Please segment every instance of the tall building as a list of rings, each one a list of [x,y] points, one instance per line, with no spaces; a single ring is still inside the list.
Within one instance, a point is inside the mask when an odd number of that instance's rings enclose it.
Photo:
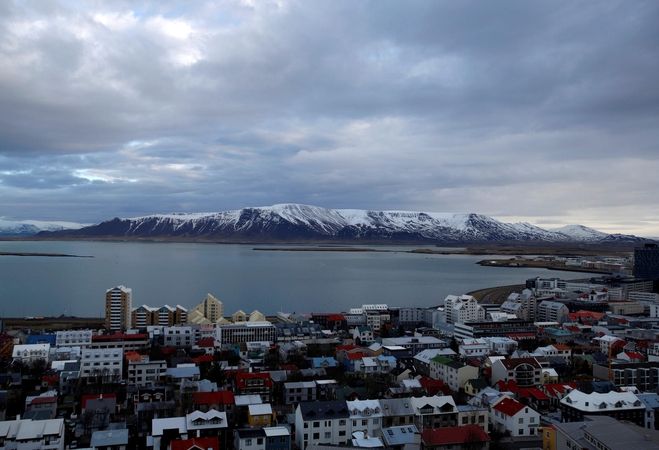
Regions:
[[[644,278],[654,280],[659,279],[659,247],[655,244],[645,244],[644,247],[636,247],[634,253],[634,276],[637,278]]]
[[[209,293],[203,301],[192,309],[189,311],[188,318],[189,323],[194,323],[202,325],[209,325],[214,324],[223,318],[223,303]]]
[[[132,289],[121,286],[106,290],[106,308],[105,325],[106,329],[118,331],[122,333],[131,328],[131,313]]]
[[[168,305],[165,305],[159,308],[155,307],[150,307],[146,305],[142,305],[132,309],[132,315],[131,324],[133,328],[141,329],[153,325],[164,326],[183,325],[187,324],[187,309],[178,304],[175,308]]]
[[[467,295],[456,296],[454,295],[447,295],[444,305],[446,314],[446,322],[451,324],[462,323],[469,321],[477,321],[485,319],[485,311],[483,307],[479,305],[477,301],[473,296]]]

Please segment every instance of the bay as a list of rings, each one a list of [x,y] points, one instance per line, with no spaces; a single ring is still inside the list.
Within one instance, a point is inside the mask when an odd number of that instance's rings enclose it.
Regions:
[[[73,315],[83,317],[103,317],[106,290],[121,284],[133,290],[133,307],[145,304],[150,306],[177,305],[192,309],[210,293],[224,303],[225,316],[240,309],[248,313],[258,310],[269,316],[279,312],[341,312],[364,304],[385,303],[391,306],[432,306],[440,304],[446,296],[498,285],[523,284],[528,277],[587,278],[590,274],[531,268],[506,268],[484,267],[475,264],[484,256],[470,255],[429,255],[404,253],[422,246],[367,247],[390,251],[374,252],[255,251],[266,246],[194,243],[30,241],[0,241],[0,252],[53,253],[93,256],[89,258],[0,256],[0,314],[5,317]]]

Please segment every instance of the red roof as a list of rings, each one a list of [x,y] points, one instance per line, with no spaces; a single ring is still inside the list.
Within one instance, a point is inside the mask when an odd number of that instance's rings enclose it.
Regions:
[[[533,397],[537,400],[549,400],[549,399],[548,395],[541,391],[540,389],[536,388],[528,388],[526,390],[529,395]]]
[[[233,392],[226,390],[227,391],[198,392],[193,394],[194,404],[197,405],[211,405],[215,404],[220,405],[230,405],[235,404],[235,398]]]
[[[625,347],[628,343],[626,341],[622,340],[617,340],[611,344],[611,347],[616,348],[621,348]]]
[[[574,390],[578,388],[575,382],[570,382],[568,383],[564,383],[546,384],[543,386],[550,396],[556,397],[561,394],[567,391],[567,388],[570,388]]]
[[[451,395],[450,387],[446,386],[446,384],[441,380],[435,380],[425,376],[422,376],[419,380],[421,387],[426,390],[427,396],[435,396],[438,392],[442,392],[445,395]]]
[[[199,438],[195,438],[184,440],[171,440],[171,450],[183,450],[198,449],[202,450],[211,449],[219,449],[219,439],[216,435],[215,437]]]
[[[55,396],[50,396],[48,397],[40,397],[34,398],[31,402],[31,404],[44,404],[57,402],[57,397]]]
[[[122,340],[145,340],[148,338],[148,334],[113,334],[111,335],[96,335],[92,336],[92,341],[101,341]]]
[[[517,383],[515,380],[511,380],[507,382],[503,380],[499,380],[497,383],[497,387],[500,392],[506,392],[506,391],[510,392],[515,393],[519,392],[519,388]]]
[[[195,358],[191,358],[191,362],[196,363],[202,363],[213,362],[214,360],[214,356],[212,355],[200,355],[199,357]]]
[[[82,409],[86,408],[86,402],[90,400],[103,399],[115,399],[116,401],[116,393],[111,393],[107,394],[97,394],[83,395],[82,398]]]
[[[629,357],[631,359],[640,359],[640,360],[644,359],[644,355],[639,352],[625,352],[625,355]]]
[[[496,404],[493,408],[502,413],[508,416],[514,416],[522,410],[525,406],[519,402],[513,399],[506,397],[504,397],[501,401]]]
[[[286,365],[282,365],[280,366],[280,370],[295,372],[299,371],[299,368],[296,366],[292,364],[288,364]]]
[[[213,338],[201,338],[203,339],[199,339],[198,344],[199,347],[214,347],[215,345],[215,339]]]
[[[361,349],[361,347],[354,345],[349,344],[345,345],[339,346],[336,348],[337,353],[339,351],[348,351],[356,349]]]
[[[360,352],[350,353],[346,353],[346,357],[350,360],[357,360],[362,359],[362,358],[367,356],[368,355],[364,352],[362,351]]]
[[[471,442],[477,439],[480,442],[485,442],[490,441],[490,437],[485,433],[479,425],[465,425],[464,426],[450,427],[443,427],[423,430],[422,439],[425,446],[433,446],[459,444],[466,442],[468,438]]]
[[[264,380],[264,386],[271,387],[273,383],[269,372],[259,372],[255,373],[240,373],[236,375],[236,381],[238,388],[242,388],[247,387],[246,381],[259,378]]]
[[[341,314],[330,314],[328,317],[328,321],[346,321],[346,318]]]

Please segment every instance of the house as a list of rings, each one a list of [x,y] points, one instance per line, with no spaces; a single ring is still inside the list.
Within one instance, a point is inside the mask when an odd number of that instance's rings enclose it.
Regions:
[[[415,415],[415,411],[409,398],[393,398],[391,399],[382,399],[379,401],[382,413],[382,426],[388,428],[414,424]]]
[[[541,385],[542,375],[542,367],[535,358],[508,358],[495,360],[492,365],[492,384],[501,380],[506,381],[515,380],[519,387],[532,387]]]
[[[473,425],[477,425],[487,432],[489,421],[489,410],[487,407],[474,405],[458,405],[458,426]]]
[[[415,425],[408,425],[406,426],[398,426],[380,429],[376,432],[376,436],[380,437],[384,442],[386,447],[392,449],[402,449],[407,445],[419,445],[421,440],[420,434]]]
[[[645,426],[646,407],[632,392],[616,392],[600,393],[594,392],[590,394],[586,394],[578,390],[571,390],[560,402],[560,406],[563,422],[579,422],[583,421],[586,415],[598,416],[607,416],[612,417],[618,420],[624,420],[632,422],[641,427]]]
[[[457,392],[461,391],[468,380],[478,377],[478,368],[459,361],[439,356],[437,356],[431,359],[430,372],[430,378],[443,381],[452,391]]]
[[[446,396],[424,397],[417,398],[409,398],[415,413],[415,423],[419,429],[424,429],[442,427],[448,427],[457,426],[458,409],[453,397]]]
[[[289,429],[283,426],[258,429],[238,429],[234,431],[234,448],[237,450],[290,450],[291,446],[291,434]]]
[[[220,390],[222,391],[202,392],[197,392],[193,394],[193,400],[194,408],[203,412],[207,412],[210,410],[214,410],[227,413],[227,418],[232,424],[235,419],[236,400],[233,392],[229,390]]]
[[[361,325],[354,328],[352,334],[354,340],[359,343],[364,344],[370,343],[374,340],[373,329],[368,325]]]
[[[562,399],[572,390],[577,389],[577,385],[573,381],[568,383],[545,384],[539,388],[543,392],[549,397],[550,401],[550,407],[557,407]]]
[[[311,381],[304,382],[292,382],[283,384],[283,400],[286,405],[291,405],[303,402],[316,400],[317,392],[317,386],[315,382]]]
[[[266,427],[270,426],[274,423],[276,419],[276,415],[269,403],[264,403],[262,404],[256,404],[248,405],[248,416],[247,414],[248,424],[252,427]]]
[[[183,417],[177,417],[158,419],[154,419],[152,423],[152,435],[147,438],[147,446],[151,447],[155,449],[168,448],[166,442],[173,442],[174,439],[181,439],[186,440],[194,436],[199,437],[209,437],[218,436],[225,433],[228,425],[225,413],[212,410],[205,413],[199,411],[195,411]]]
[[[480,443],[479,448],[487,450],[489,447],[490,438],[486,432],[480,427],[476,425],[459,426],[431,429],[424,429],[421,436],[423,448],[426,450],[435,450],[462,449],[473,448],[474,443]]]
[[[315,402],[300,403],[296,409],[295,418],[296,433],[295,438],[295,442],[298,448],[305,450],[309,445],[323,443],[335,445],[345,445],[350,438],[352,431],[349,411],[345,401],[317,401]]]
[[[475,378],[467,380],[464,386],[464,391],[466,395],[474,396],[487,387],[488,387],[487,381],[482,378]]]
[[[167,373],[167,362],[164,360],[160,360],[156,361],[134,361],[128,363],[128,373],[127,384],[142,387],[157,385],[161,380],[162,377],[163,381]]]
[[[102,430],[96,431],[92,434],[91,443],[91,447],[96,450],[126,450],[129,436],[128,433],[128,429],[115,429],[113,430]]]
[[[491,408],[490,415],[490,419],[493,429],[509,433],[512,437],[523,436],[533,436],[537,434],[537,429],[540,424],[540,414],[532,408],[504,395]]]
[[[257,373],[241,373],[236,375],[235,382],[237,395],[259,395],[264,403],[271,402],[274,383],[269,373],[267,372],[259,372]]]
[[[413,358],[414,367],[419,374],[423,376],[429,376],[430,372],[430,367],[431,359],[437,356],[443,356],[449,358],[455,359],[457,355],[456,352],[449,348],[434,348],[424,350],[416,354]]]
[[[0,422],[0,440],[1,444],[0,448],[9,449],[18,449],[53,450],[64,450],[65,430],[64,419],[34,420],[22,419]]]
[[[599,416],[586,416],[583,422],[558,423],[553,426],[554,432],[554,447],[546,447],[544,443],[551,444],[552,430],[544,426],[543,433],[543,448],[560,449],[579,449],[584,448],[616,450],[639,449],[647,450],[659,448],[659,440],[654,433],[631,424],[624,423],[609,417]]]
[[[192,450],[219,449],[219,440],[217,436],[214,437],[196,438],[177,440],[171,441],[171,450]]]
[[[353,401],[347,401],[346,404],[350,414],[350,419],[352,422],[352,431],[362,431],[366,433],[370,436],[373,436],[375,431],[381,428],[383,416],[380,403],[376,400],[357,400]]]

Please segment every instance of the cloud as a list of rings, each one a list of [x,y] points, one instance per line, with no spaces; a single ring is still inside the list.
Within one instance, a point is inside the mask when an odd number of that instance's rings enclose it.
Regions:
[[[594,223],[609,230],[634,230],[634,217],[639,217],[638,229],[659,235],[656,199],[659,131],[659,36],[656,31],[659,8],[655,2],[606,2],[602,4],[442,2],[253,2],[228,0],[219,2],[7,2],[0,7],[0,196],[4,218],[97,221],[112,217],[176,211],[209,211],[296,201],[330,207],[476,212],[541,224]]]

